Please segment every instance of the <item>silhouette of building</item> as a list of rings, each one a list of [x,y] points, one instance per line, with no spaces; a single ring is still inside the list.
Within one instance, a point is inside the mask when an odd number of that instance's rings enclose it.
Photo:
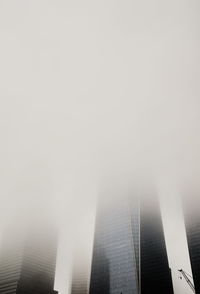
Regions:
[[[90,286],[90,294],[121,294],[119,293],[128,294],[138,294],[138,273],[137,268],[136,253],[134,248],[133,235],[131,208],[129,205],[128,199],[123,199],[119,198],[119,190],[118,190],[114,201],[111,200],[113,193],[111,195],[107,194],[106,201],[104,199],[100,199],[97,215],[95,233],[92,264]]]
[[[140,200],[140,280],[141,294],[173,294],[173,289],[171,273],[168,262],[168,259],[165,241],[162,221],[159,203],[157,197],[151,194],[151,191],[148,191],[148,197],[141,197]]]
[[[8,235],[4,235],[4,239],[0,249],[0,294],[54,294],[58,293],[54,289],[54,281],[56,261],[57,241],[56,236],[47,230],[43,231],[38,231],[31,228],[28,234],[22,234],[15,231]]]
[[[196,294],[200,294],[200,206],[199,193],[195,191],[193,193],[192,188],[184,199],[183,204],[184,202],[184,214],[186,231],[188,246],[191,265],[194,283]]]
[[[96,244],[94,247],[93,257],[91,274],[90,287],[90,294],[100,294],[102,293],[107,294],[111,293],[110,290],[110,270],[109,259],[106,257],[105,250]]]

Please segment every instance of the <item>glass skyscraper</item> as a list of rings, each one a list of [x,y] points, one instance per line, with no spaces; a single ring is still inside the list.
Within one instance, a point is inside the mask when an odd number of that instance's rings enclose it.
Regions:
[[[78,269],[78,267],[74,268],[76,267],[73,268],[71,284],[71,289],[70,293],[73,294],[87,294],[88,292],[88,278],[87,273],[83,268],[82,270],[81,265]]]
[[[157,197],[154,196],[150,197],[141,197],[140,202],[140,274],[141,294],[173,294],[173,289],[171,273],[168,262],[168,259],[165,241],[162,221],[159,203]]]
[[[133,220],[131,216],[131,208],[128,201],[122,199],[105,205],[100,203],[97,215],[92,264],[90,287],[90,294],[139,294],[138,283],[137,260],[133,237]]]
[[[200,203],[199,194],[197,193],[192,193],[192,191],[189,191],[191,192],[187,194],[187,198],[186,195],[183,202],[184,206],[184,214],[186,230],[187,239],[191,265],[194,282],[194,283],[196,294],[200,294]]]
[[[15,231],[11,234],[5,236],[0,248],[0,294],[54,294],[58,293],[54,289],[54,281],[56,261],[57,240],[46,231],[42,233],[36,234],[31,230],[28,235],[22,237],[22,236]]]
[[[100,200],[97,214],[92,265],[90,287],[90,294],[169,294],[173,294],[173,290],[171,272],[169,267],[166,247],[162,222],[159,204],[156,197],[149,198],[150,202],[144,197],[137,199],[125,197],[121,198],[116,198],[111,201],[106,201],[103,206]]]

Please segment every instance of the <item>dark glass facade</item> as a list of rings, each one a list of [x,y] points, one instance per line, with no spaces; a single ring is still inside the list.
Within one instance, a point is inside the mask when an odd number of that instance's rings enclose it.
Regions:
[[[141,294],[173,294],[173,289],[172,282],[171,271],[169,267],[166,247],[163,228],[160,209],[157,197],[151,197],[149,200],[141,198],[140,209],[140,272]]]
[[[134,198],[136,199],[131,199],[130,203],[131,211],[131,217],[132,235],[134,248],[134,252],[135,256],[137,271],[138,283],[139,285],[140,271],[140,203],[139,199],[138,199]]]
[[[189,198],[190,197],[184,199],[184,212],[186,231],[188,246],[189,252],[192,271],[194,282],[194,283],[196,294],[200,294],[200,200],[198,196],[199,195],[192,195],[188,193],[191,197]]]
[[[138,294],[138,284],[137,269],[136,256],[134,249],[132,226],[131,210],[128,204],[128,202],[123,200],[114,205],[105,205],[100,207],[97,215],[95,236],[93,254],[90,287],[90,294],[122,294]]]
[[[161,215],[159,203],[157,197],[151,197],[150,204],[145,196],[139,199],[125,198],[122,201],[114,202],[106,207],[100,207],[97,215],[92,264],[90,290],[90,294],[108,294],[112,293],[117,294],[173,294],[173,289],[171,273],[169,266]]]

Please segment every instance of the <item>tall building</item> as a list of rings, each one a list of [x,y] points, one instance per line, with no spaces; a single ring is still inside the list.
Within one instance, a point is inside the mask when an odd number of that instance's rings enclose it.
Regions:
[[[54,289],[54,278],[55,274],[57,242],[55,235],[54,236],[47,230],[38,232],[31,229],[28,234],[23,236],[15,231],[10,234],[5,236],[0,248],[0,294],[54,294],[58,293]]]
[[[193,277],[196,294],[200,294],[200,202],[199,195],[196,191],[194,192],[193,193],[191,189],[190,193],[187,193],[187,197],[185,197],[183,202],[184,210],[184,214],[186,231],[188,246],[190,259]]]
[[[96,223],[94,244],[90,286],[90,294],[138,294],[138,276],[136,256],[133,239],[133,235],[131,211],[128,201],[116,197],[115,201],[109,200],[110,195],[108,195],[107,201],[101,200],[99,205],[97,214]]]
[[[125,197],[121,198],[117,197],[112,200],[107,200],[103,206],[101,202],[97,214],[93,253],[90,288],[90,294],[148,294],[173,294],[173,290],[171,272],[169,267],[166,247],[159,203],[155,197],[151,197],[149,202],[147,197],[143,197],[139,199]]]
[[[173,294],[173,289],[171,273],[168,262],[168,259],[165,241],[162,221],[159,203],[157,197],[153,196],[149,193],[151,195],[148,197],[141,197],[140,202],[140,276],[141,294]]]
[[[71,283],[71,289],[70,293],[73,294],[87,294],[88,292],[88,279],[87,272],[80,264],[78,268],[78,266],[73,268]]]
[[[135,255],[136,265],[137,270],[138,286],[140,283],[140,203],[139,198],[135,197],[134,199],[133,197],[129,199],[129,200],[131,212],[130,211],[131,217],[132,236],[133,237],[134,251]]]

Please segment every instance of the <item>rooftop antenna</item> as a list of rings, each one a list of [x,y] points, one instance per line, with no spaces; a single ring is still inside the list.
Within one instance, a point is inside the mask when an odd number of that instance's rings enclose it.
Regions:
[[[182,275],[183,276],[187,283],[190,287],[194,294],[195,292],[195,288],[193,284],[190,279],[191,278],[193,278],[182,269],[180,269],[177,271],[181,273],[181,274],[179,278],[182,279]]]

